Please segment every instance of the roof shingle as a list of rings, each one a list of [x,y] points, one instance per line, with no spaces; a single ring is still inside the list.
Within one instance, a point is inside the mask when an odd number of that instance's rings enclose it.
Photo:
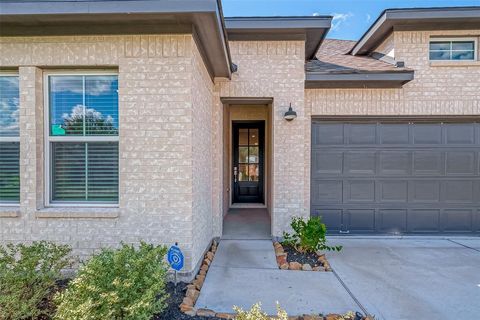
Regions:
[[[392,64],[367,56],[354,56],[348,53],[356,43],[355,41],[330,39],[325,39],[318,51],[316,56],[317,60],[311,60],[306,63],[306,71],[311,72],[331,74],[332,73],[367,73],[408,71],[408,68],[399,68]]]

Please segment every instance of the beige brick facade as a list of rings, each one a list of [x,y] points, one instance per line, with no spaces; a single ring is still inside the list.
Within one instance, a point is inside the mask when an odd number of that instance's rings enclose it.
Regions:
[[[99,36],[0,38],[0,68],[18,68],[20,79],[21,173],[21,199],[19,208],[0,208],[0,242],[15,242],[45,239],[71,244],[75,254],[83,258],[104,246],[117,246],[120,241],[129,242],[145,241],[169,245],[177,241],[186,254],[186,277],[192,274],[212,238],[221,236],[223,216],[227,205],[224,196],[228,188],[224,180],[226,170],[225,153],[226,147],[225,110],[220,97],[273,98],[267,115],[271,121],[272,131],[269,137],[272,163],[269,191],[272,197],[269,209],[272,220],[272,236],[279,236],[287,229],[292,215],[309,215],[310,199],[310,126],[312,116],[335,115],[480,115],[480,61],[458,64],[432,63],[428,61],[428,41],[431,36],[480,36],[480,30],[465,30],[456,32],[396,31],[385,43],[383,51],[394,49],[395,59],[405,61],[406,66],[415,70],[415,80],[398,89],[304,89],[304,41],[233,41],[229,43],[233,62],[239,67],[230,79],[218,78],[212,81],[192,35]],[[44,208],[44,74],[52,70],[75,70],[90,68],[118,70],[119,79],[120,167],[119,208]],[[299,116],[294,121],[286,122],[282,116],[290,103]]]
[[[186,254],[186,271],[191,272],[212,238],[210,222],[206,221],[211,213],[210,180],[211,164],[208,153],[202,149],[210,146],[210,131],[202,130],[210,120],[213,83],[201,61],[196,45],[191,35],[157,35],[153,36],[120,36],[0,38],[0,66],[18,68],[20,79],[21,171],[21,199],[19,208],[0,208],[1,216],[18,216],[0,219],[0,240],[4,242],[46,239],[71,244],[75,254],[83,258],[103,246],[116,246],[121,242],[136,242],[140,240],[169,245],[177,241]],[[120,167],[119,208],[44,208],[44,173],[44,140],[43,73],[53,70],[80,70],[93,67],[100,69],[118,68],[119,81]],[[193,180],[194,170],[197,178]]]

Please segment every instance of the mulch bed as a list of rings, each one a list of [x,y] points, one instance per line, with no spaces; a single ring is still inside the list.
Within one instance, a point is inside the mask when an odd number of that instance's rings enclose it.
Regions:
[[[187,288],[188,283],[180,282],[177,286],[176,292],[175,292],[173,283],[168,283],[166,290],[170,297],[167,300],[167,307],[165,311],[161,314],[156,315],[152,320],[220,320],[220,318],[212,317],[190,316],[180,311],[179,306],[182,302],[185,296],[186,286]]]
[[[284,252],[287,254],[286,259],[287,257],[287,262],[297,262],[303,265],[304,264],[310,264],[312,267],[317,266],[322,266],[322,265],[318,260],[318,256],[314,253],[302,253],[298,251],[294,247],[290,246],[284,246],[286,245],[283,246]]]
[[[302,252],[298,251],[295,247],[286,245],[284,246],[278,242],[274,242],[273,245],[274,246],[277,263],[279,268],[283,270],[291,270],[314,271],[332,271],[329,263],[323,253],[310,253]]]

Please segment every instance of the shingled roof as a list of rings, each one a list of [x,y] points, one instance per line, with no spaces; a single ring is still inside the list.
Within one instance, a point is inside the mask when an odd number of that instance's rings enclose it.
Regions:
[[[317,53],[316,59],[308,61],[306,64],[306,71],[309,72],[332,74],[380,72],[387,72],[408,71],[408,68],[399,68],[394,65],[374,58],[369,56],[354,56],[349,53],[357,41],[329,39],[325,39]]]

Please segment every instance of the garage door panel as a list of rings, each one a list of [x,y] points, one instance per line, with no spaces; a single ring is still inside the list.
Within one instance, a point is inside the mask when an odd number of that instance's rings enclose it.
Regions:
[[[410,182],[410,186],[409,188],[410,194],[409,201],[412,203],[424,203],[437,204],[440,202],[440,198],[441,186],[439,181],[435,180],[416,180]]]
[[[408,180],[383,180],[378,182],[379,195],[378,198],[380,203],[408,203]]]
[[[353,203],[373,203],[375,200],[375,180],[350,180],[344,182],[344,202]]]
[[[379,154],[379,163],[380,167],[379,172],[380,175],[410,175],[410,151],[381,151]]]
[[[413,176],[439,176],[444,175],[445,171],[444,167],[444,152],[440,151],[431,150],[427,150],[423,151],[413,151]]]
[[[379,144],[393,144],[395,145],[400,144],[410,144],[409,124],[380,124],[379,127]]]
[[[376,140],[377,134],[376,136],[377,124],[351,124],[346,126],[347,144],[353,145],[376,144]]]
[[[328,226],[328,231],[330,232],[335,231],[339,231],[341,230],[342,222],[342,209],[329,209],[313,208],[312,212],[312,216],[317,216],[321,217],[322,221]]]
[[[469,232],[473,231],[473,209],[464,209],[458,208],[460,209],[445,209],[442,218],[443,230],[447,232]]]
[[[446,141],[446,144],[459,145],[459,144],[463,145],[464,144],[471,145],[475,144],[475,124],[445,124],[444,127]]]
[[[312,198],[317,200],[314,202],[318,204],[327,203],[342,203],[343,197],[343,181],[339,180],[314,180],[313,191],[314,193]]]
[[[345,159],[343,163],[344,163],[344,173],[347,175],[374,175],[376,172],[376,152],[368,151],[347,151],[344,155]]]
[[[326,152],[315,150],[312,155],[313,158],[312,173],[314,177],[321,177],[325,175],[341,175],[343,168],[343,152]]]
[[[442,197],[443,201],[447,204],[451,204],[462,203],[468,204],[474,202],[474,195],[475,185],[474,181],[470,180],[450,180],[448,181],[444,181],[442,184],[443,193]]]
[[[348,209],[344,211],[344,220],[345,228],[351,232],[358,232],[363,233],[367,232],[370,233],[375,232],[375,209]]]
[[[446,175],[475,175],[476,171],[476,165],[475,156],[476,152],[472,151],[450,151],[446,153]]]
[[[408,220],[408,232],[418,232],[422,233],[427,232],[427,233],[434,232],[439,232],[441,229],[440,221],[441,219],[441,209],[412,209],[408,211],[407,221]]]
[[[341,124],[324,124],[319,126],[314,126],[312,129],[312,133],[313,137],[312,142],[313,145],[344,145],[344,126]]]
[[[349,123],[317,122],[312,123],[312,163],[311,197],[312,215],[323,215],[330,232],[343,230],[352,233],[389,233],[393,232],[428,233],[480,232],[480,125],[470,123]]]
[[[437,124],[417,124],[412,127],[413,137],[413,144],[420,145],[424,144],[425,145],[442,145],[442,129],[441,125]]]
[[[407,228],[406,229],[407,223],[407,210],[397,209],[380,209],[378,212],[378,216],[376,220],[378,221],[377,226],[378,226],[377,231],[383,233],[401,233],[406,232]]]

